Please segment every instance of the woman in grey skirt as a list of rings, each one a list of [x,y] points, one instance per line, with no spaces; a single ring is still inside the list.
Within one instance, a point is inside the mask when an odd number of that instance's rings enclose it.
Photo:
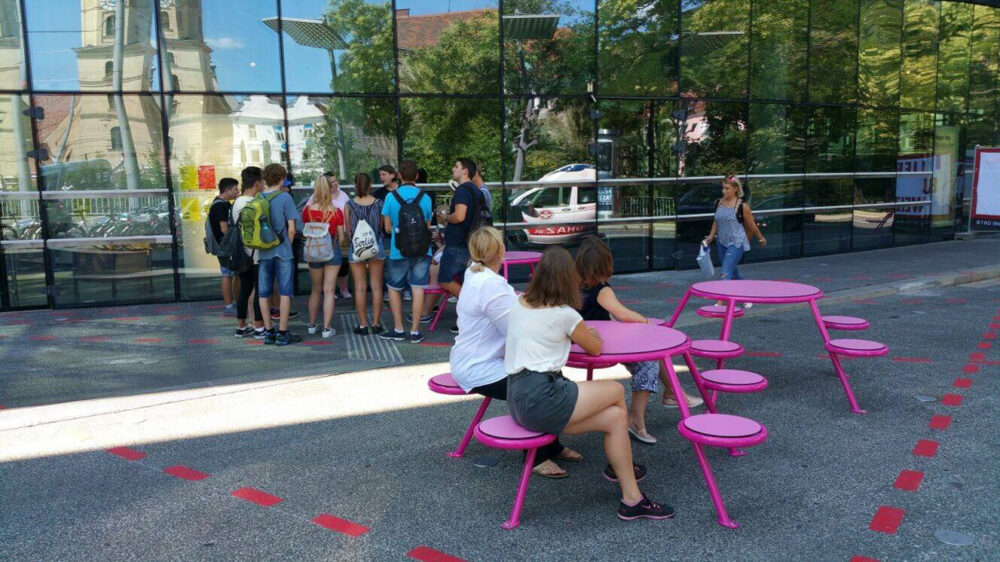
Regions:
[[[591,381],[576,383],[563,377],[561,371],[568,359],[571,343],[575,343],[592,355],[600,355],[602,342],[598,333],[586,325],[575,308],[580,305],[579,278],[571,256],[565,249],[554,247],[545,252],[526,291],[510,308],[504,365],[508,378],[508,403],[513,419],[526,429],[553,434],[575,434],[597,431],[605,434],[605,451],[610,463],[604,470],[604,477],[621,485],[622,495],[617,516],[625,521],[641,518],[664,519],[674,516],[673,508],[650,500],[643,495],[636,482],[645,476],[645,467],[633,464],[623,386],[615,381]]]

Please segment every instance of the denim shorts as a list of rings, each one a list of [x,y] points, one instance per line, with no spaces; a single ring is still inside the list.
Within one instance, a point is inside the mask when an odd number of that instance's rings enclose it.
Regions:
[[[321,269],[328,266],[331,267],[342,265],[343,259],[339,245],[334,245],[334,254],[332,259],[326,262],[308,262],[309,269]]]
[[[293,259],[283,259],[276,257],[266,259],[261,259],[259,265],[258,285],[257,289],[259,298],[270,297],[273,293],[273,284],[277,278],[279,295],[293,297],[294,289],[294,272],[295,268]]]
[[[447,283],[456,281],[460,284],[464,282],[464,273],[471,259],[469,251],[463,247],[458,247],[446,246],[443,251],[440,261],[439,276],[438,275],[439,283]]]
[[[223,260],[219,259],[221,275],[226,278],[233,277],[237,277],[238,273],[234,271],[229,269],[222,265],[222,261]]]
[[[425,255],[420,257],[396,259],[389,259],[385,274],[386,284],[391,290],[402,291],[408,285],[412,288],[426,288],[429,283],[429,271],[431,260],[430,256]]]
[[[376,260],[382,261],[385,260],[385,249],[384,242],[379,242],[378,246],[379,250],[376,256],[367,260],[359,261],[354,259],[354,253],[353,240],[349,244],[348,254],[347,254],[349,263],[365,263],[369,261]]]

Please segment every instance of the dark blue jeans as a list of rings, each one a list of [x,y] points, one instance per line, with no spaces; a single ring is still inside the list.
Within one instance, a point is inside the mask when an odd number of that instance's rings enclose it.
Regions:
[[[738,270],[738,265],[744,253],[744,249],[739,245],[725,246],[717,242],[716,244],[721,264],[722,274],[722,279],[727,280],[734,280],[743,279]]]

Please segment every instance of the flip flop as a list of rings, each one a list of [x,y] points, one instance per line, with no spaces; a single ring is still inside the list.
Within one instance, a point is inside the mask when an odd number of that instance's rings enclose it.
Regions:
[[[568,477],[568,474],[565,470],[560,473],[546,473],[539,470],[543,463],[532,468],[532,473],[537,476],[546,478],[555,479],[560,479]]]
[[[577,457],[565,456],[562,452],[554,459],[557,460],[572,462],[581,462],[585,459],[581,454],[577,452]]]

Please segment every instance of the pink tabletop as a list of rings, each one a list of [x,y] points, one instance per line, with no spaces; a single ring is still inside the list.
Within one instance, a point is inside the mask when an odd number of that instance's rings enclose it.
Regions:
[[[702,297],[708,298],[731,299],[747,302],[779,303],[804,302],[816,299],[822,296],[823,292],[819,288],[803,284],[778,281],[756,280],[719,280],[695,283],[691,288],[692,292]]]
[[[530,263],[534,262],[536,263],[541,260],[542,254],[541,252],[529,251],[506,251],[504,261],[509,264],[514,263]]]
[[[650,324],[628,323],[613,321],[586,321],[587,326],[595,328],[600,334],[603,341],[602,355],[594,357],[587,354],[578,346],[572,345],[571,354],[574,360],[596,361],[602,358],[605,362],[609,359],[615,360],[624,356],[630,361],[662,359],[666,354],[680,353],[690,345],[688,336],[677,330],[663,326]],[[644,358],[637,358],[632,356],[647,356]]]

